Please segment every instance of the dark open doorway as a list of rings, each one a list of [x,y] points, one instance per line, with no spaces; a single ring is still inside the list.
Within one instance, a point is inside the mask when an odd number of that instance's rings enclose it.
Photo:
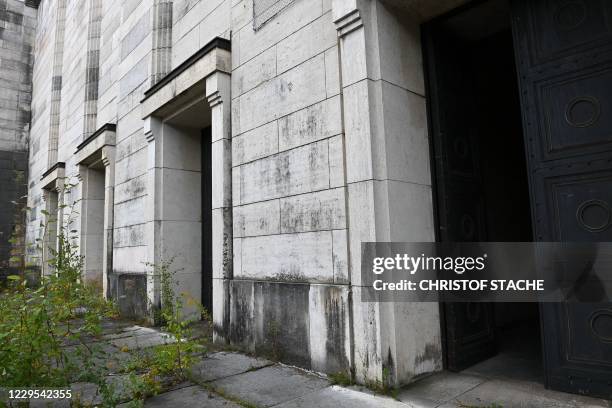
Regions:
[[[212,241],[212,173],[211,131],[211,127],[209,126],[202,130],[201,151],[201,170],[202,174],[201,185],[202,209],[202,304],[211,315],[213,311],[213,302],[212,298],[213,294],[212,284],[213,280]]]
[[[428,91],[429,128],[432,142],[438,241],[533,241],[529,189],[518,85],[515,64],[509,4],[502,0],[493,0],[464,7],[427,24],[423,29]],[[538,304],[465,303],[441,305],[443,331],[445,335],[445,366],[456,371],[467,369],[491,376],[497,375],[521,379],[542,381],[542,366],[539,314]]]

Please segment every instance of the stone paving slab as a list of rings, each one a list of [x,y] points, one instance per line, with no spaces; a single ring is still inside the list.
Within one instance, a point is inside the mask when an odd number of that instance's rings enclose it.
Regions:
[[[218,380],[211,383],[215,389],[220,390],[229,395],[262,407],[269,407],[301,397],[329,386],[329,382],[317,376],[308,374],[296,369],[287,366],[275,365]]]
[[[176,340],[170,335],[163,333],[156,332],[151,334],[138,335],[118,338],[110,340],[110,344],[116,347],[120,350],[124,351],[128,350],[129,351],[166,344],[174,343]]]
[[[121,329],[117,331],[106,333],[101,337],[105,340],[111,340],[129,337],[138,336],[142,336],[158,334],[160,331],[152,328],[137,326],[128,326]]]
[[[201,387],[194,385],[164,393],[146,400],[143,407],[156,408],[176,407],[193,408],[240,408],[240,406],[232,402],[210,393]],[[127,407],[129,404],[122,404],[117,407]]]
[[[425,404],[428,400],[435,406],[451,400],[456,397],[465,393],[488,380],[482,377],[457,373],[444,372],[421,380],[401,390],[398,395],[398,400],[407,402],[416,401]]]
[[[274,364],[271,361],[260,358],[255,358],[233,352],[217,352],[209,355],[191,368],[191,373],[195,380],[199,382],[208,382],[239,374],[268,366]]]
[[[525,358],[521,355],[517,356],[510,353],[501,353],[494,357],[483,361],[463,371],[464,374],[471,374],[488,378],[489,379],[504,379],[526,381],[539,382],[543,383],[544,381],[541,358]]]
[[[76,405],[78,400],[79,406],[90,407],[99,406],[103,400],[98,391],[98,386],[93,383],[80,382],[71,384],[70,388],[72,392],[72,398],[63,400],[36,400],[30,401],[30,408],[69,408]],[[112,386],[119,401],[128,401],[130,398],[126,388],[127,380],[127,376],[110,376],[106,378],[107,383]]]
[[[514,382],[506,380],[492,380],[486,382],[442,405],[440,407],[447,408],[461,406],[488,406],[495,404],[508,408],[513,407],[571,408],[606,408],[611,406],[609,402],[603,400],[547,390],[540,384],[524,382]]]
[[[185,407],[238,408],[237,400],[259,407],[302,408],[367,408],[371,407],[394,408],[421,408],[484,407],[496,404],[504,407],[585,408],[612,408],[612,402],[546,390],[539,382],[505,379],[492,379],[477,373],[473,374],[443,372],[424,379],[400,391],[397,400],[376,394],[364,387],[354,386],[347,388],[332,385],[325,379],[305,371],[234,352],[216,352],[202,358],[192,369],[192,379],[205,387],[190,382],[179,384],[159,395],[145,401],[145,407]],[[103,337],[95,340],[106,353],[106,360],[100,362],[116,373],[123,361],[135,353],[119,350],[138,350],[175,341],[171,336],[150,328],[120,324],[110,324],[105,328]],[[89,383],[75,383],[70,386],[83,405],[94,406],[101,402],[96,385]],[[110,375],[106,380],[111,383],[122,402],[129,400],[127,389],[128,381],[125,375]],[[30,406],[68,407],[71,402],[64,400],[49,404],[49,401],[37,401]],[[64,348],[78,361],[78,349],[84,345],[75,345]],[[231,396],[231,402],[224,396]]]
[[[77,367],[82,368],[84,367],[84,357],[89,356],[90,350],[95,354],[90,361],[98,367],[105,367],[107,371],[111,374],[119,372],[126,361],[132,357],[129,353],[122,352],[117,348],[110,344],[103,342],[97,342],[88,346],[80,345],[75,345],[64,347],[64,351],[68,360]]]
[[[411,406],[421,408],[434,408],[438,407],[441,403],[424,398],[411,395],[410,394],[409,398],[405,398],[404,400],[400,400],[399,397],[395,399],[401,402],[407,406]],[[352,385],[352,386],[344,387],[358,393],[367,394],[373,396],[376,398],[386,398],[381,395],[362,385]]]
[[[375,408],[429,408],[429,405],[424,405],[412,403],[404,403],[388,397],[380,396],[351,389],[335,386],[331,386],[276,406],[274,408]]]

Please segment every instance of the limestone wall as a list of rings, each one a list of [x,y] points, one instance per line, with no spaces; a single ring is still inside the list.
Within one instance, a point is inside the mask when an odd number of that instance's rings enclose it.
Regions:
[[[252,0],[237,1],[232,8],[232,194],[234,209],[234,277],[231,294],[230,339],[250,345],[254,350],[274,348],[288,361],[318,370],[332,372],[348,368],[350,360],[347,247],[346,190],[344,170],[341,103],[339,92],[339,67],[336,29],[332,21],[331,2],[322,0],[297,0],[255,32],[252,22]]]
[[[27,191],[27,168],[31,110],[32,86],[33,45],[35,33],[37,9],[25,5],[25,0],[2,0],[0,4],[0,276],[10,273],[12,264],[9,260],[12,245],[8,242],[14,234],[23,236],[22,223],[22,213],[15,204]]]
[[[101,97],[108,100],[116,112],[117,130],[117,140],[115,162],[114,235],[113,242],[113,268],[116,273],[144,273],[146,269],[146,247],[148,240],[144,233],[144,210],[147,196],[145,177],[147,167],[146,162],[146,146],[140,109],[140,102],[146,90],[151,86],[152,18],[152,1],[119,1],[116,7],[121,9],[120,23],[113,23],[111,15],[103,19],[103,26],[108,27],[103,49],[109,47],[112,54],[105,70],[109,72],[114,85],[105,84],[110,87]]]
[[[230,17],[232,0],[174,0],[172,15],[172,68],[178,66],[197,51],[208,43],[215,37],[230,38]]]
[[[56,45],[56,22],[59,11],[58,4],[59,0],[52,0],[41,3],[38,10],[38,23],[35,36],[34,49],[36,63],[34,64],[32,89],[30,147],[28,198],[28,204],[30,211],[28,218],[27,237],[30,244],[28,252],[30,262],[34,262],[38,254],[34,245],[41,232],[40,224],[44,218],[41,212],[44,208],[43,193],[40,184],[41,175],[49,168],[49,141],[51,130],[52,91],[61,92],[61,76],[54,76],[54,60]]]

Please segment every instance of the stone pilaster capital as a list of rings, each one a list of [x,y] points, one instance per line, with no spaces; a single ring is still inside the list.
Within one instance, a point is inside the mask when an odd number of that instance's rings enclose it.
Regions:
[[[156,134],[159,134],[160,126],[160,120],[152,116],[149,116],[144,119],[144,135],[148,144],[154,141]]]
[[[114,164],[115,160],[115,147],[113,146],[106,146],[102,148],[101,154],[102,158],[102,162],[105,167],[107,167]]]
[[[230,75],[223,72],[217,71],[206,78],[206,97],[211,109],[225,102],[229,102],[230,96]]]
[[[363,26],[363,22],[360,9],[364,7],[361,0],[333,0],[332,7],[333,21],[338,32],[338,37],[343,37]]]
[[[334,23],[338,32],[338,37],[343,37],[360,28],[363,27],[363,21],[359,9],[354,9],[336,20],[334,20]]]
[[[207,95],[207,100],[211,108],[212,108],[223,103],[223,99],[221,94],[219,91],[215,91],[212,93]]]

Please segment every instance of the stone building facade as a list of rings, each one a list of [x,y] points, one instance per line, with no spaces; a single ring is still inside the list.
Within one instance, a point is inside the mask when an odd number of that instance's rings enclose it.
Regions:
[[[24,203],[21,199],[27,191],[28,138],[30,123],[30,109],[32,90],[32,81],[33,49],[36,26],[36,11],[34,2],[20,0],[8,0],[0,2],[0,167],[0,276],[11,273],[13,268],[21,266],[10,260],[12,246],[9,241],[16,239],[15,246],[23,245],[22,239],[24,232],[20,228],[23,224],[23,211]]]
[[[144,314],[160,301],[160,282],[152,267],[171,260],[183,291],[212,309],[216,340],[263,352],[274,348],[284,361],[321,372],[351,371],[359,382],[378,381],[402,384],[443,368],[443,335],[438,303],[361,303],[361,242],[423,242],[437,239],[421,31],[421,24],[468,2],[459,0],[42,0],[38,8],[30,135],[28,240],[41,237],[44,212],[57,216],[46,235],[49,245],[57,245],[58,224],[70,222],[70,229],[78,231],[86,278],[99,284],[106,295],[117,300],[124,314]]]
[[[43,211],[58,215],[47,239],[53,246],[58,224],[71,222],[71,229],[79,230],[86,277],[101,284],[106,294],[117,299],[125,313],[144,313],[149,303],[159,302],[159,284],[150,267],[172,258],[183,290],[212,306],[217,339],[262,351],[274,344],[286,361],[326,373],[354,369],[358,379],[382,379],[383,367],[391,363],[394,381],[401,382],[441,368],[439,328],[422,317],[436,317],[438,307],[423,305],[413,308],[359,304],[360,242],[434,239],[423,77],[418,22],[455,4],[442,2],[434,7],[415,3],[417,14],[396,11],[396,5],[374,1],[300,0],[279,2],[222,0],[187,0],[111,1],[43,0],[38,9],[31,138],[28,239],[39,237]]]

